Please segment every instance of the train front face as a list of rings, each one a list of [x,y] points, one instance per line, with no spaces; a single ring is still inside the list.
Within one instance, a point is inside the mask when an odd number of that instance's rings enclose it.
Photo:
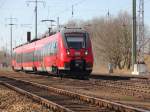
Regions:
[[[77,73],[83,73],[88,75],[92,72],[93,64],[93,55],[92,50],[91,41],[87,32],[78,30],[79,31],[70,30],[72,31],[66,31],[63,33],[63,37],[65,49],[63,50],[65,50],[64,54],[65,52],[64,59],[64,66],[65,70],[73,73],[79,72]]]

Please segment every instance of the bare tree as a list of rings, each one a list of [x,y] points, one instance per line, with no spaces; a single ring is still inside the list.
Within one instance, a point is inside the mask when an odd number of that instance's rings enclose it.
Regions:
[[[117,17],[111,17],[109,20],[103,17],[94,19],[90,21],[89,21],[85,24],[89,24],[91,25],[89,29],[88,30],[91,36],[92,41],[95,55],[96,64],[101,62],[102,60],[105,62],[114,64],[114,65],[120,69],[124,68],[125,67],[130,68],[131,56],[131,20],[132,20],[130,15],[125,12],[124,13],[120,13]]]

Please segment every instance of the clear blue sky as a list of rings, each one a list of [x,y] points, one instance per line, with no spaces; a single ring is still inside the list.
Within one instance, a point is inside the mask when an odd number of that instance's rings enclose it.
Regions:
[[[49,24],[50,23],[45,23],[39,22],[43,19],[56,19],[59,15],[60,19],[60,23],[62,24],[66,22],[72,18],[71,13],[71,8],[73,4],[74,6],[74,19],[87,20],[89,20],[95,17],[106,16],[108,9],[113,16],[117,15],[120,11],[126,11],[130,13],[131,15],[132,7],[132,0],[44,0],[46,4],[44,6],[40,3],[38,6],[38,33],[41,34],[45,31],[46,31]],[[31,30],[33,32],[32,37],[33,39],[34,35],[34,8],[35,4],[31,3],[29,4],[31,5],[27,6],[26,0],[0,0],[0,36],[1,42],[0,47],[4,46],[5,43],[6,45],[6,40],[8,45],[7,47],[9,47],[10,39],[10,27],[7,25],[9,22],[8,18],[11,16],[18,19],[13,21],[18,25],[14,26],[13,33],[13,47],[15,44],[17,45],[26,41],[26,32],[27,30]],[[150,0],[145,0],[145,23],[150,26],[150,15],[148,11],[150,10]],[[33,24],[29,27],[21,27],[21,24]],[[137,5],[138,7],[138,3],[137,2]]]

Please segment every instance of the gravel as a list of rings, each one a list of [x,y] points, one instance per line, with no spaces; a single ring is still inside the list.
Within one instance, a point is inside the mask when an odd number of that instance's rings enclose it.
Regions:
[[[35,102],[34,102],[30,99],[26,98],[26,97],[19,94],[12,90],[8,89],[8,88],[1,85],[0,86],[0,112],[52,112],[52,111]]]

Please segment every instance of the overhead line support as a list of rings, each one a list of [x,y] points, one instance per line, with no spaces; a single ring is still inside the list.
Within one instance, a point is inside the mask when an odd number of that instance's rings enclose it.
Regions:
[[[35,3],[35,38],[37,38],[37,34],[38,30],[37,32],[38,27],[37,29],[37,24],[38,12],[38,3],[43,3],[44,5],[44,1],[40,1],[37,0],[33,1],[27,1],[28,6],[30,2],[31,3]]]

